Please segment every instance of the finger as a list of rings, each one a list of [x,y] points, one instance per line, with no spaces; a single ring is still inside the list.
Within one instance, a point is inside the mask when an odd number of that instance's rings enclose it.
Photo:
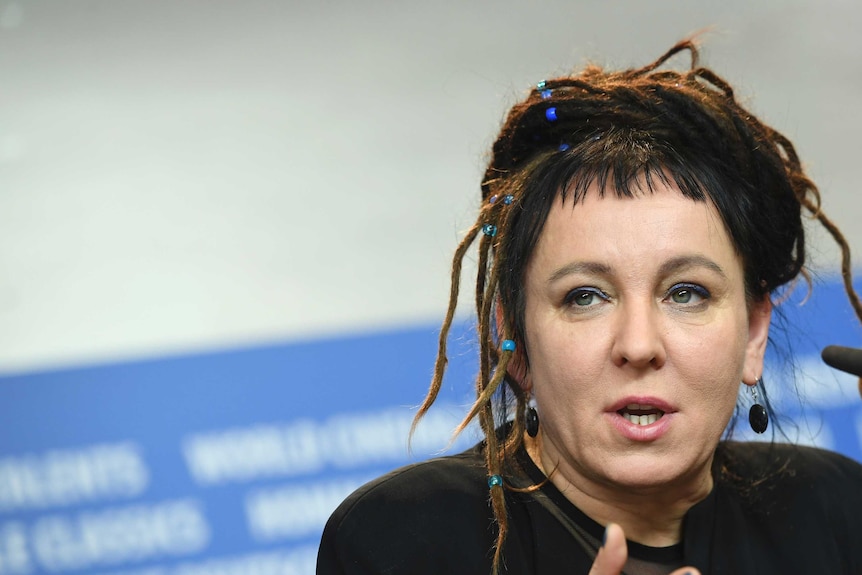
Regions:
[[[604,542],[597,555],[590,571],[588,575],[619,575],[626,562],[627,556],[627,550],[624,532],[620,526],[615,524],[609,524],[606,528]]]
[[[693,567],[683,567],[671,573],[670,575],[700,575],[700,571]]]

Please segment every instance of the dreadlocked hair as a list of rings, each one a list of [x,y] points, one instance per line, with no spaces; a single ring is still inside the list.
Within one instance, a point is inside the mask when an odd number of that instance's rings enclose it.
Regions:
[[[481,184],[482,202],[478,218],[457,248],[453,259],[449,307],[440,333],[438,353],[429,390],[414,419],[414,428],[438,397],[447,363],[447,341],[458,299],[463,258],[478,238],[479,253],[475,292],[480,366],[476,381],[476,400],[456,431],[456,435],[477,418],[485,438],[484,456],[489,477],[504,480],[490,482],[490,498],[497,530],[492,572],[503,570],[502,550],[509,529],[504,490],[513,490],[504,477],[519,470],[514,455],[523,442],[527,395],[509,371],[515,354],[520,368],[529,371],[529,358],[524,344],[525,296],[522,289],[526,267],[554,201],[570,199],[576,205],[594,183],[600,195],[611,192],[625,198],[652,191],[655,181],[675,185],[687,199],[713,202],[743,263],[745,289],[749,301],[760,300],[801,276],[807,281],[802,213],[821,222],[842,251],[841,273],[849,300],[861,322],[862,306],[852,284],[849,246],[840,231],[821,210],[819,190],[805,173],[791,141],[739,105],[729,84],[709,69],[698,65],[698,49],[692,40],[683,40],[646,67],[611,73],[592,65],[575,75],[540,82],[524,100],[511,108],[492,149],[492,156]],[[660,70],[667,60],[682,52],[688,52],[692,61],[687,71]],[[515,342],[516,350],[503,345],[504,340]]]

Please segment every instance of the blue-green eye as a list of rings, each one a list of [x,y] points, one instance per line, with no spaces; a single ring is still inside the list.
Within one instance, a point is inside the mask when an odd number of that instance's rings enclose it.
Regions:
[[[578,288],[568,293],[565,300],[567,304],[578,307],[589,307],[607,299],[607,296],[602,292],[595,288]]]
[[[678,289],[671,294],[671,299],[676,303],[680,303],[682,304],[689,303],[692,297],[692,291],[688,289]]]
[[[699,303],[710,298],[710,292],[701,286],[690,284],[677,284],[670,289],[668,293],[668,299],[674,303],[683,305]]]
[[[585,292],[577,294],[572,300],[572,303],[579,306],[586,306],[591,305],[596,297],[594,293]]]

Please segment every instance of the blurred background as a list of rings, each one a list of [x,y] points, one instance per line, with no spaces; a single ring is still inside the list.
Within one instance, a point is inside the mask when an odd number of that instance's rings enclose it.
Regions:
[[[725,76],[757,114],[790,137],[823,193],[823,206],[862,254],[862,201],[858,192],[862,85],[862,5],[847,0],[602,2],[598,0],[438,2],[217,0],[0,0],[0,575],[52,573],[158,574],[313,574],[317,541],[328,513],[355,486],[398,465],[473,443],[473,431],[449,446],[449,435],[469,404],[474,371],[468,292],[453,337],[452,366],[440,404],[420,427],[410,455],[406,432],[430,377],[440,321],[446,309],[451,252],[474,217],[486,154],[505,111],[536,82],[594,61],[612,67],[640,66],[654,59],[681,38],[705,28],[703,62]],[[822,445],[862,460],[862,406],[854,379],[823,367],[816,354],[827,343],[862,346],[860,332],[836,279],[837,253],[821,232],[811,229],[815,290],[803,307],[801,292],[783,306],[793,328],[775,331],[776,343],[794,355],[772,354],[766,381],[786,424],[777,439]]]

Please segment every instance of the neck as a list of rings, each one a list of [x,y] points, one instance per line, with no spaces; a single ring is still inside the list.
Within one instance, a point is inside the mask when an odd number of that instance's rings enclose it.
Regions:
[[[527,451],[531,458],[563,495],[584,513],[601,525],[616,523],[622,527],[628,540],[654,547],[665,547],[681,542],[683,518],[690,508],[708,495],[714,485],[710,471],[711,459],[704,469],[666,485],[636,488],[591,481],[563,461],[554,461],[543,455],[538,438],[525,437]]]

